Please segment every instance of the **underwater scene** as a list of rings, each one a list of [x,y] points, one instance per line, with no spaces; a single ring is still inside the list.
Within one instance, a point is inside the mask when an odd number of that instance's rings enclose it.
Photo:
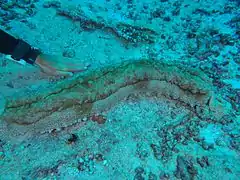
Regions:
[[[240,180],[240,0],[0,0],[0,180]]]

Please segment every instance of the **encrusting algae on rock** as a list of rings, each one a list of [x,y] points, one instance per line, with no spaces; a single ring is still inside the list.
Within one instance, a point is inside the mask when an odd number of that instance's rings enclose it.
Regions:
[[[113,66],[90,71],[84,73],[62,81],[48,88],[44,88],[40,91],[25,91],[10,97],[6,97],[6,103],[4,111],[1,117],[8,125],[8,133],[11,135],[26,134],[24,133],[36,134],[48,132],[54,129],[70,126],[81,121],[84,118],[89,117],[94,114],[107,110],[130,95],[146,92],[158,98],[164,97],[170,100],[178,102],[183,106],[191,111],[199,118],[203,120],[211,119],[215,122],[230,121],[234,118],[231,106],[226,100],[222,99],[213,86],[211,80],[200,70],[186,67],[177,63],[157,62],[153,60],[142,59],[136,61],[126,62]]]

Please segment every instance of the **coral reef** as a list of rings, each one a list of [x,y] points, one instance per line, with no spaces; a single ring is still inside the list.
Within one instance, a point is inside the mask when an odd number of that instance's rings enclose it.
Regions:
[[[217,1],[219,0],[191,1],[177,0],[143,1],[118,1],[108,0],[104,1],[34,0],[0,0],[0,28],[26,41],[46,53],[59,54],[73,62],[80,61],[92,65],[86,72],[76,73],[71,78],[50,77],[31,66],[21,67],[0,54],[0,179],[107,179],[147,179],[151,180],[186,179],[239,179],[240,165],[239,157],[240,147],[240,40],[239,0],[235,0]]]
[[[35,15],[36,13],[36,9],[35,2],[36,4],[37,0],[22,0],[18,1],[12,0],[14,1],[8,0],[1,0],[0,3],[0,14],[2,18],[0,20],[0,25],[5,27],[6,29],[10,29],[11,27],[7,24],[11,21],[14,20],[23,21],[21,22],[26,21],[27,17],[30,17]]]
[[[158,33],[150,28],[144,27],[137,25],[132,25],[125,22],[116,22],[108,20],[105,20],[104,17],[98,16],[93,16],[92,14],[88,15],[88,13],[83,11],[82,7],[79,5],[75,6],[69,5],[67,7],[67,5],[57,9],[57,14],[63,16],[67,17],[74,21],[75,22],[80,22],[80,28],[81,28],[86,31],[98,30],[98,29],[103,31],[107,33],[111,33],[113,35],[126,45],[130,44],[137,45],[135,46],[146,43],[149,44],[153,44],[158,36]]]

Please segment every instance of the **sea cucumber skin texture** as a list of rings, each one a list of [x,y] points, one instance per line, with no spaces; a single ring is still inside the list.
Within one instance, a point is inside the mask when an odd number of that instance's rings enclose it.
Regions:
[[[215,118],[216,121],[220,121],[224,118],[228,117],[232,114],[230,104],[221,98],[217,93],[209,78],[202,72],[196,69],[190,69],[176,63],[173,64],[142,59],[143,60],[125,62],[120,64],[102,69],[98,69],[81,74],[65,80],[49,88],[45,88],[37,92],[26,91],[11,97],[6,97],[6,103],[4,112],[0,118],[7,122],[10,132],[24,134],[29,131],[31,134],[48,132],[54,129],[68,126],[81,121],[81,119],[99,111],[107,110],[132,93],[146,92],[148,91],[156,94],[159,98],[162,96],[172,100],[182,102],[186,107],[194,109],[198,115],[203,118]]]

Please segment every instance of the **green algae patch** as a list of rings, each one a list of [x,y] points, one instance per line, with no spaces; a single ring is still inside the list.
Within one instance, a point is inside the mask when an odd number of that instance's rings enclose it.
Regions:
[[[141,59],[143,60],[125,62],[112,66],[87,72],[62,81],[50,87],[44,88],[38,91],[25,91],[10,97],[6,97],[6,104],[1,119],[8,123],[9,132],[15,135],[29,133],[31,134],[48,132],[54,129],[70,126],[76,123],[81,122],[83,118],[87,118],[93,114],[108,110],[113,106],[133,94],[137,97],[141,92],[148,93],[158,98],[163,97],[173,101],[180,102],[184,107],[189,109],[193,112],[200,118],[204,120],[212,119],[216,122],[224,121],[233,118],[233,114],[232,109],[229,103],[220,97],[215,90],[210,79],[201,71],[197,69],[191,68],[175,63],[158,62],[151,60]]]

